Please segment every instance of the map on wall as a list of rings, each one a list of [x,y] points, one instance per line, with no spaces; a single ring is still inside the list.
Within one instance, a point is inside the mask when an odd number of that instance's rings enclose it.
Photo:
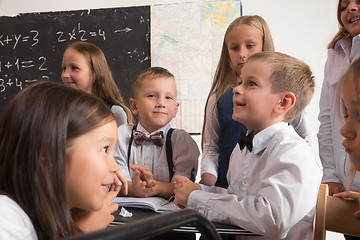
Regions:
[[[151,6],[151,65],[164,67],[174,74],[176,80],[180,105],[179,111],[177,116],[171,123],[172,127],[182,128],[191,133],[201,133],[203,118],[205,104],[220,55],[224,34],[228,26],[233,20],[241,15],[241,5],[240,1],[201,1],[200,2],[158,5]]]

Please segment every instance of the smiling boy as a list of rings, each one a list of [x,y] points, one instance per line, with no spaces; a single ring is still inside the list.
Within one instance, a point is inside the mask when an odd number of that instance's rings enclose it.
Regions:
[[[229,184],[228,189],[195,184],[183,177],[175,177],[175,203],[191,209],[195,209],[207,216],[210,221],[236,225],[257,234],[262,235],[261,239],[313,239],[313,231],[312,227],[318,190],[322,175],[322,168],[320,162],[314,159],[312,152],[307,143],[297,134],[292,126],[287,123],[304,109],[311,99],[315,85],[310,68],[304,63],[285,54],[270,52],[261,52],[251,56],[245,64],[240,77],[240,83],[233,91],[233,119],[243,123],[248,129],[249,133],[253,132],[255,136],[245,143],[241,142],[234,149],[231,155],[227,177]],[[258,239],[253,236],[249,239]],[[246,239],[245,236],[238,239]]]
[[[121,170],[127,178],[129,182],[129,192],[128,196],[147,197],[156,195],[167,198],[173,195],[174,184],[172,181],[173,176],[179,175],[194,179],[198,168],[198,163],[199,151],[196,143],[186,131],[179,129],[174,129],[170,128],[170,121],[176,117],[179,105],[177,101],[177,91],[174,76],[166,69],[159,67],[152,67],[139,74],[133,83],[133,97],[129,101],[132,112],[139,117],[139,122],[136,127],[129,124],[123,125],[118,128],[118,142],[114,152],[114,156],[120,166]]]

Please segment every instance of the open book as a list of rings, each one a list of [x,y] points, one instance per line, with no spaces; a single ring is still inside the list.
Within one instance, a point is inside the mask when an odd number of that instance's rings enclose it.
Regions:
[[[181,209],[172,202],[160,197],[149,197],[145,198],[129,197],[116,197],[113,201],[113,203],[117,203],[120,207],[130,207],[148,209],[152,210],[158,213],[163,213],[176,211],[181,210]]]

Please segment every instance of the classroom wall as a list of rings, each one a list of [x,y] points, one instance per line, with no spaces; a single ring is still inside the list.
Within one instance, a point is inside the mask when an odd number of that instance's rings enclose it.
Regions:
[[[316,78],[316,89],[314,97],[308,108],[314,131],[316,134],[319,124],[317,118],[319,111],[318,105],[323,77],[323,69],[326,58],[327,43],[331,40],[332,36],[336,33],[337,29],[336,10],[337,0],[242,0],[242,7],[243,15],[254,14],[261,15],[269,24],[275,44],[276,50],[282,52],[286,53],[301,59],[310,65]],[[30,1],[26,0],[0,0],[0,16],[8,16],[15,15],[19,13],[40,12],[85,9],[119,7],[162,4],[182,3],[191,1],[181,0],[109,0],[105,1],[89,0],[76,0],[50,1],[34,0]],[[191,2],[205,2],[200,0],[193,0]],[[220,52],[220,49],[214,49],[214,51]]]

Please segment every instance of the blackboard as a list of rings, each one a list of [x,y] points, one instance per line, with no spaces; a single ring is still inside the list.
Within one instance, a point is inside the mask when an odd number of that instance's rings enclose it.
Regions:
[[[63,53],[70,43],[76,41],[87,41],[99,46],[103,51],[126,104],[131,96],[131,82],[138,73],[144,69],[150,67],[150,6],[116,8],[70,11],[20,14],[14,17],[0,17],[0,114],[2,113],[7,103],[20,91],[30,84],[39,80],[48,80],[61,82],[61,66]]]

